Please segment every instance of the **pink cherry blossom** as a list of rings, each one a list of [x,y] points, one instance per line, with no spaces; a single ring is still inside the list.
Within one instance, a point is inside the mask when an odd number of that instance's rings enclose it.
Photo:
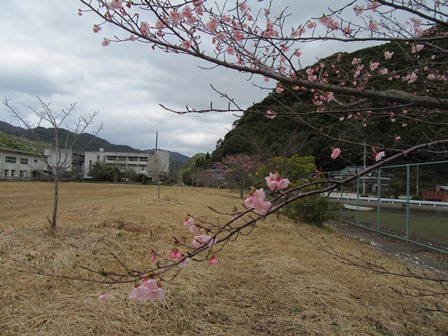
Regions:
[[[219,24],[218,20],[216,18],[212,18],[207,24],[206,22],[206,27],[210,32],[215,33],[217,28]]]
[[[227,53],[230,55],[234,55],[235,49],[231,46],[230,45],[227,49]]]
[[[190,216],[189,216],[184,220],[183,225],[189,227],[193,225],[194,225],[194,218]]]
[[[272,206],[271,202],[267,201],[263,201],[263,202],[258,203],[254,210],[255,213],[261,215],[265,215],[271,207]]]
[[[290,184],[289,178],[285,178],[281,179],[275,174],[269,173],[271,174],[267,177],[265,179],[270,190],[281,190],[287,188]],[[261,203],[264,199],[264,196],[261,201]]]
[[[301,57],[302,55],[302,51],[301,53],[300,49],[296,49],[293,55],[297,57]]]
[[[356,65],[361,63],[362,60],[359,58],[353,58],[352,62],[351,63],[352,65]]]
[[[410,84],[414,83],[417,79],[417,75],[413,72],[412,73],[408,75],[403,79],[406,81]]]
[[[98,33],[101,29],[101,26],[99,25],[94,25],[93,27],[93,31],[94,33]]]
[[[173,248],[170,253],[170,259],[182,259],[182,253],[177,249],[179,248]]]
[[[348,26],[344,26],[342,30],[345,36],[350,36],[353,31],[353,29]]]
[[[412,50],[411,48],[412,53],[416,53],[420,51],[424,48],[424,45],[420,44],[419,44],[412,46]]]
[[[375,161],[377,162],[381,160],[385,155],[385,153],[386,152],[382,151],[376,154],[375,155]]]
[[[190,41],[185,40],[183,41],[182,42],[182,47],[186,49],[187,49],[191,48],[191,44]]]
[[[215,243],[215,238],[212,237],[212,236],[204,234],[201,235],[197,236],[196,235],[191,245],[197,248],[200,248],[204,246],[212,247]]]
[[[377,23],[373,21],[369,21],[368,26],[369,30],[374,31],[378,30],[378,25]]]
[[[421,19],[418,19],[414,18],[412,19],[414,28],[418,28],[421,24],[422,23]]]
[[[191,259],[189,258],[185,258],[179,265],[179,267],[184,268],[188,266],[191,262]]]
[[[380,64],[379,62],[372,62],[370,65],[370,70],[373,71],[377,69],[378,69],[378,68]]]
[[[395,141],[397,141],[401,140],[401,136],[397,135],[394,137]]]
[[[362,14],[365,8],[364,5],[358,6],[360,5],[356,5],[354,8],[355,14],[357,16],[363,15]]]
[[[269,174],[270,175],[265,178],[265,179],[267,183],[274,181],[276,181],[278,177],[278,175],[279,174],[270,172]]]
[[[183,17],[183,14],[175,10],[171,10],[169,13],[169,16],[172,23],[176,26],[180,24]]]
[[[275,90],[277,94],[278,93],[282,93],[284,90],[284,89],[281,83],[278,83]]]
[[[191,225],[189,228],[189,232],[190,232],[194,234],[196,234],[199,230],[197,226],[195,225]]]
[[[220,32],[215,35],[216,39],[221,40],[222,40],[222,41],[226,39],[227,36],[225,32]]]
[[[158,19],[155,25],[155,28],[160,30],[164,28],[165,28],[165,23],[163,21],[159,20]]]
[[[317,23],[313,21],[309,21],[307,24],[307,28],[310,29],[314,29],[317,25]]]
[[[378,7],[381,5],[376,1],[373,1],[368,4],[368,8],[374,12],[376,12]]]
[[[202,5],[198,5],[195,9],[195,13],[200,16],[204,15],[203,14],[203,7]]]
[[[111,2],[107,3],[106,4],[107,8],[110,9],[121,9],[122,7],[123,0],[112,0]]]
[[[213,265],[218,264],[218,259],[214,256],[213,256],[209,259],[208,263],[209,265]]]
[[[265,113],[266,118],[271,119],[272,119],[276,118],[277,114],[270,109],[269,108],[266,112],[266,115]]]
[[[437,77],[433,74],[428,74],[427,78],[430,80],[435,80]]]
[[[112,297],[108,294],[107,293],[100,295],[96,298],[99,300],[110,300],[111,298]]]
[[[249,209],[253,209],[256,214],[262,215],[266,214],[272,205],[269,201],[265,201],[265,194],[264,190],[261,188],[257,190],[252,194],[244,201],[244,205]]]
[[[246,4],[247,3],[243,3],[238,6],[240,7],[238,7],[241,12],[243,12],[247,10],[248,8]]]
[[[334,148],[332,152],[331,157],[333,159],[337,159],[341,153],[341,149],[339,148]]]
[[[156,280],[152,279],[144,281],[143,285],[141,285],[133,289],[128,296],[129,299],[134,299],[140,301],[144,301],[148,300],[152,302],[162,300],[165,295],[164,289],[158,284]]]
[[[105,37],[101,43],[102,46],[105,47],[109,46],[110,44],[110,40],[106,38]]]
[[[241,42],[243,40],[244,36],[244,34],[239,30],[235,30],[232,35],[233,39],[237,42]]]
[[[256,198],[252,195],[245,199],[244,203],[243,203],[245,207],[249,209],[253,209],[257,206],[258,202]]]
[[[141,30],[142,34],[147,35],[149,34],[149,30],[150,26],[148,22],[144,21],[142,21],[140,28],[140,32]]]
[[[385,59],[387,60],[392,59],[393,54],[394,54],[393,52],[385,51],[384,54]]]
[[[288,178],[283,178],[282,180],[281,178],[279,182],[278,180],[278,184],[277,189],[280,190],[287,188],[290,184],[290,182]]]

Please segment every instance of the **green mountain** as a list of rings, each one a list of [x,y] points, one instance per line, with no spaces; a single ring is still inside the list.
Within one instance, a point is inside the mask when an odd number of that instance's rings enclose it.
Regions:
[[[409,108],[408,113],[402,111],[406,108],[396,110],[392,109],[389,104],[383,101],[362,100],[350,106],[350,97],[342,97],[347,104],[343,109],[340,104],[328,103],[324,112],[318,114],[312,102],[314,93],[309,90],[295,90],[284,84],[285,90],[281,93],[271,92],[266,98],[250,107],[234,124],[232,130],[226,134],[224,139],[218,141],[218,147],[212,154],[212,161],[218,162],[228,155],[241,153],[254,154],[260,156],[290,156],[296,153],[303,156],[310,155],[316,157],[316,165],[327,171],[338,170],[348,165],[363,165],[365,146],[368,156],[367,165],[373,163],[372,150],[384,150],[388,155],[417,144],[440,138],[446,138],[448,134],[448,115],[444,113],[433,113],[429,110],[420,111]],[[404,47],[410,48],[399,43],[393,42],[367,48],[351,53],[338,53],[317,62],[311,66],[327,73],[327,79],[330,84],[338,84],[341,73],[351,74],[353,70],[352,60],[359,57],[366,66],[381,59],[381,66],[394,71],[404,78],[416,61],[403,52]],[[368,82],[368,89],[380,91],[400,91],[420,93],[431,92],[435,97],[448,98],[448,89],[445,83],[435,81],[431,88],[426,84],[410,84],[403,80],[389,80],[387,76],[374,75],[372,70],[372,76]],[[443,159],[448,159],[448,151],[420,152],[412,155],[411,160],[415,162]],[[330,155],[333,147],[341,147],[345,160],[331,160]],[[446,73],[446,61],[437,57],[431,62],[440,64],[440,73]],[[433,51],[427,46],[420,54],[421,59],[429,59]],[[266,112],[269,108],[278,115],[275,119],[266,119]],[[448,41],[442,40],[434,48],[448,49]],[[385,61],[384,52],[394,52],[394,58]],[[332,68],[330,64],[339,64],[337,69]],[[298,76],[306,76],[304,69]]]

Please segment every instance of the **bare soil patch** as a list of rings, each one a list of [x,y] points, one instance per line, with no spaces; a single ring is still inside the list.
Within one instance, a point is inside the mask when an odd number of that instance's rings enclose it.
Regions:
[[[378,274],[338,262],[309,242],[326,242],[342,253],[368,257],[392,270],[405,272],[414,266],[376,248],[367,242],[352,238],[330,228],[321,229],[274,217],[258,222],[253,233],[227,245],[224,251],[217,255],[220,264],[213,266],[192,262],[175,280],[164,284],[167,294],[163,301],[155,304],[129,301],[127,295],[131,289],[129,284],[108,285],[42,276],[27,272],[35,266],[56,274],[95,279],[95,275],[83,269],[79,265],[97,269],[120,269],[120,264],[111,256],[112,252],[132,268],[142,268],[149,263],[151,248],[166,251],[172,248],[171,237],[186,235],[182,222],[186,214],[207,215],[211,219],[219,216],[206,207],[227,210],[242,206],[238,194],[224,190],[163,187],[158,200],[156,188],[150,186],[74,183],[61,183],[60,220],[56,238],[48,234],[46,218],[51,214],[52,185],[48,183],[0,183],[0,335],[350,335],[448,335],[448,319],[446,315],[428,312],[420,307],[432,307],[436,304],[447,306],[447,298],[420,297],[416,298],[403,297],[395,292],[429,285],[420,281]],[[96,297],[103,293],[111,294],[112,300],[99,302]],[[440,276],[436,271],[425,270],[429,275]]]

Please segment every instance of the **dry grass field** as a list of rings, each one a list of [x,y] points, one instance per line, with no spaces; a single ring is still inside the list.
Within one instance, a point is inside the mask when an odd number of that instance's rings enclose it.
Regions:
[[[182,222],[186,214],[216,216],[206,205],[227,211],[241,204],[238,194],[227,191],[173,187],[162,187],[160,200],[155,187],[136,185],[61,183],[59,222],[56,237],[50,236],[46,228],[52,205],[52,185],[48,183],[0,183],[0,335],[325,335],[448,335],[448,316],[429,312],[418,307],[432,305],[431,298],[412,299],[398,295],[394,289],[402,291],[413,286],[425,286],[415,280],[377,274],[338,262],[308,242],[327,242],[337,251],[359,255],[364,252],[366,256],[395,271],[405,271],[410,265],[375,249],[370,245],[328,229],[321,229],[274,217],[259,222],[251,235],[241,237],[218,254],[219,264],[193,263],[184,269],[176,279],[163,285],[167,294],[163,301],[155,303],[132,301],[126,298],[133,285],[127,284],[108,285],[62,279],[28,273],[35,266],[56,274],[90,278],[94,276],[77,265],[120,270],[120,265],[111,256],[111,251],[132,268],[142,268],[148,264],[151,248],[167,252],[171,247],[171,236],[186,235]],[[100,301],[96,298],[103,293],[111,294],[112,300]]]

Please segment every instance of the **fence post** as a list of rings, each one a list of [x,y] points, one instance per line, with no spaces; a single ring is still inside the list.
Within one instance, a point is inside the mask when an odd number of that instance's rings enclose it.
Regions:
[[[379,231],[380,227],[380,223],[381,205],[381,168],[378,169],[377,184],[377,190],[378,202],[377,215],[377,219],[376,230]]]
[[[360,188],[359,183],[360,185],[360,181],[359,177],[356,179],[357,183],[357,200],[356,217],[356,224],[359,225],[359,215],[360,197]]]
[[[406,241],[409,241],[410,231],[410,184],[410,167],[409,163],[406,167],[406,194],[407,198],[406,207]]]

